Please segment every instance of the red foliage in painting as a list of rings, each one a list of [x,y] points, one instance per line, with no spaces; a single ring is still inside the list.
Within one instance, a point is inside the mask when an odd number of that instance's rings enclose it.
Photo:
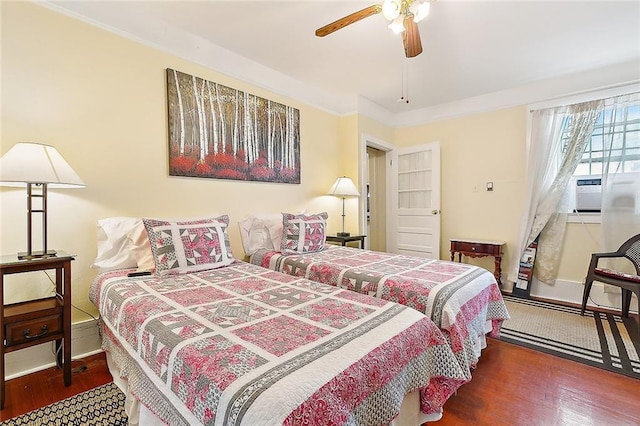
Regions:
[[[251,168],[249,175],[255,180],[266,181],[270,181],[274,179],[275,175],[275,171],[267,167],[259,166],[257,161]]]
[[[232,167],[235,162],[235,158],[232,154],[220,152],[216,154],[210,154],[206,157],[205,161],[213,167],[218,168],[228,168]]]
[[[174,173],[182,175],[190,174],[194,169],[196,165],[196,159],[183,156],[179,156],[171,159],[170,164],[170,170]]]
[[[266,158],[262,157],[259,157],[254,163],[252,167],[268,167],[268,163]]]
[[[217,154],[210,154],[206,157],[205,162],[213,169],[233,169],[241,173],[245,173],[249,166],[245,163],[244,159],[241,155],[240,150],[236,156],[230,153],[224,153],[220,152]]]
[[[282,181],[285,182],[293,182],[297,181],[298,177],[298,173],[296,169],[292,168],[284,168],[279,172]]]
[[[212,173],[212,169],[209,164],[206,163],[206,162],[202,162],[197,164],[195,171],[198,176],[210,176]]]
[[[220,170],[215,173],[215,177],[220,178],[229,179],[242,180],[246,180],[246,178],[245,174],[236,170],[232,169],[224,169]]]

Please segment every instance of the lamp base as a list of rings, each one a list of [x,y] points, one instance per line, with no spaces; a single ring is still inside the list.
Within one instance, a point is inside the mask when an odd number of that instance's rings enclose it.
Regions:
[[[348,232],[337,232],[336,236],[337,235],[339,237],[349,237],[350,235],[350,233]]]
[[[47,250],[46,252],[40,251],[35,251],[31,253],[25,252],[18,252],[17,256],[19,260],[28,260],[40,258],[44,258],[55,257],[58,253],[54,250]]]

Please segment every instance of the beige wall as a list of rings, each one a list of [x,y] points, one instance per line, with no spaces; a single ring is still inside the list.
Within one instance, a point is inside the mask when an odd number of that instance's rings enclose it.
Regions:
[[[341,225],[339,199],[325,195],[337,176],[357,172],[357,144],[352,144],[338,117],[150,48],[28,2],[2,2],[2,126],[1,155],[19,141],[35,141],[54,145],[86,183],[86,189],[49,191],[49,246],[78,255],[73,267],[73,304],[85,310],[96,313],[87,297],[88,287],[96,271],[89,269],[96,253],[96,219],[113,216],[178,217],[227,213],[231,219],[230,233],[232,249],[238,258],[243,256],[237,222],[249,213],[291,211],[305,208],[311,211],[327,210],[330,216],[329,231],[336,232]],[[171,68],[299,108],[301,124],[301,185],[295,185],[169,177],[167,163],[167,115],[165,68]],[[1,188],[0,192],[1,214],[1,252],[5,254],[26,250],[25,189]],[[46,290],[45,286],[36,290],[24,291],[16,286],[8,286],[7,300],[12,301]],[[74,320],[84,319],[84,315],[74,310]],[[357,223],[357,213],[349,216]]]
[[[437,141],[441,141],[441,185],[442,191],[441,258],[449,259],[449,238],[467,238],[507,242],[502,265],[505,279],[510,266],[519,262],[514,249],[518,236],[525,195],[523,191],[526,169],[527,107],[521,106],[397,130],[393,142],[396,146],[408,146]],[[592,252],[598,251],[599,225],[569,223],[561,255],[558,279],[564,281],[583,282]],[[466,261],[493,270],[493,258],[479,258]],[[486,182],[493,182],[494,188],[492,192],[486,191]],[[567,300],[568,294],[561,297]]]
[[[521,189],[525,178],[524,166],[526,127],[525,107],[518,107],[438,122],[431,124],[397,130],[393,144],[403,147],[437,141],[441,142],[441,257],[447,259],[449,255],[449,238],[467,238],[507,242],[503,265],[504,270],[512,262],[510,249],[517,238],[523,194]],[[471,261],[493,271],[493,259],[483,258]],[[494,190],[488,193],[485,188],[488,181],[494,182]]]
[[[558,272],[558,280],[566,281],[581,282],[583,283],[586,276],[592,253],[598,252],[602,251],[600,246],[601,236],[600,224],[567,223],[565,238],[561,253],[561,260]]]

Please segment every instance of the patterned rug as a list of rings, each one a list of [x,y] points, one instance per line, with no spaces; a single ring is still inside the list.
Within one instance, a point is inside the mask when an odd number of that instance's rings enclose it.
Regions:
[[[609,313],[586,311],[582,317],[578,308],[568,307],[505,295],[504,297],[511,319],[504,322],[501,332],[501,340],[543,352],[640,379],[640,333],[637,320]]]
[[[81,426],[88,425],[127,425],[127,417],[124,410],[125,396],[112,382],[66,399],[0,423],[0,426],[20,426],[27,425],[31,426],[48,425],[68,425]]]

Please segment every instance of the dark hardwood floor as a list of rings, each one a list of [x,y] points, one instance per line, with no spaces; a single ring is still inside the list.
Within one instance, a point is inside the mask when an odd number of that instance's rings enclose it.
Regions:
[[[493,339],[489,339],[488,346],[484,351],[478,366],[474,372],[472,381],[464,386],[446,403],[443,419],[433,424],[438,426],[459,425],[619,425],[640,425],[640,381],[602,370]],[[71,387],[63,387],[62,372],[54,368],[8,381],[5,410],[0,411],[0,420],[4,420],[46,405],[111,381],[104,355],[100,354],[84,359],[87,369],[73,374]],[[73,369],[82,364],[76,361]]]
[[[72,384],[65,388],[61,370],[55,367],[10,380],[6,382],[5,408],[0,413],[0,420],[5,420],[50,404],[104,384],[111,382],[112,378],[108,370],[104,353],[102,353],[72,362]]]
[[[442,420],[433,424],[438,426],[455,425],[560,425],[567,426],[604,425],[611,426],[640,425],[640,380],[631,378],[494,339],[488,339],[488,346],[483,352],[477,367],[473,372],[471,382],[461,387],[458,391],[446,404]]]

